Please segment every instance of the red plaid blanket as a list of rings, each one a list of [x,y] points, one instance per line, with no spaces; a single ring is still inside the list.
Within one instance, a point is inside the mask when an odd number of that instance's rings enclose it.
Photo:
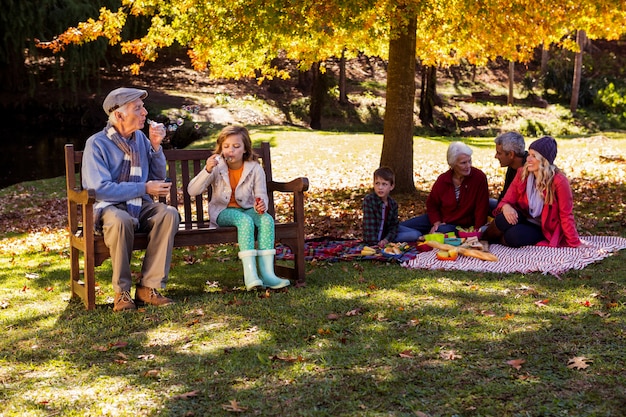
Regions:
[[[381,253],[371,256],[363,256],[360,254],[362,249],[365,245],[361,240],[339,240],[331,238],[316,238],[305,241],[305,258],[308,262],[314,259],[335,262],[335,261],[358,260],[374,260],[388,262],[403,263],[415,258],[417,254],[417,250],[412,248],[400,255],[394,256],[386,256]],[[293,260],[293,254],[288,247],[281,245],[277,245],[276,249],[277,251],[276,255],[277,259]]]

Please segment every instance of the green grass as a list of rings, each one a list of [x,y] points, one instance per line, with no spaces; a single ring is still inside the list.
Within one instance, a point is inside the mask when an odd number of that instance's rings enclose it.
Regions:
[[[166,294],[179,301],[173,306],[119,314],[111,312],[110,261],[97,269],[97,310],[88,312],[75,300],[68,301],[69,262],[63,228],[54,230],[0,235],[0,317],[3,338],[0,342],[0,416],[306,416],[620,416],[626,405],[625,344],[626,334],[626,284],[624,277],[625,250],[581,271],[572,271],[559,278],[537,274],[498,274],[412,270],[393,265],[364,262],[308,263],[307,286],[264,295],[242,291],[241,266],[233,246],[209,246],[176,250]],[[277,177],[291,178],[295,173],[310,176],[312,187],[307,204],[307,218],[340,216],[320,201],[319,196],[342,195],[335,205],[348,204],[341,210],[356,211],[360,201],[350,202],[346,190],[361,193],[369,184],[372,167],[377,164],[382,140],[381,135],[325,133],[265,127],[252,129],[253,138],[273,141],[273,166]],[[602,140],[560,138],[557,162],[573,181],[577,198],[576,215],[586,233],[623,235],[622,161],[599,162],[599,155],[626,153],[623,133]],[[416,138],[415,170],[417,187],[424,193],[445,164],[445,150],[450,138]],[[51,195],[63,194],[62,178],[22,184],[0,191],[0,197],[22,210],[27,201],[45,205]],[[474,150],[474,161],[496,182],[503,175],[493,158],[492,138],[467,140]],[[569,359],[586,356],[591,362],[585,370],[568,368]],[[132,269],[139,271],[142,253],[136,252]],[[506,362],[517,358],[525,361],[518,370]],[[242,412],[224,409],[233,399]]]

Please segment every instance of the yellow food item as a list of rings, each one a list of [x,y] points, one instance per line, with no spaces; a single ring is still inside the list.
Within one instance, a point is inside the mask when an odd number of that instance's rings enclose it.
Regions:
[[[377,250],[373,248],[368,246],[364,246],[361,251],[361,255],[366,256],[370,256],[376,254]]]

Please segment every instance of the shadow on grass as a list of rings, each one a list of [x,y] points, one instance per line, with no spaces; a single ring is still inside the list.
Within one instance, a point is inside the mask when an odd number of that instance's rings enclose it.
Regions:
[[[81,303],[71,302],[52,316],[46,311],[4,322],[5,326],[31,330],[6,336],[2,354],[18,367],[28,366],[33,372],[19,376],[27,391],[44,380],[54,388],[56,398],[47,405],[31,401],[23,411],[41,410],[78,415],[116,414],[232,416],[223,406],[234,400],[249,415],[287,416],[387,415],[410,416],[418,411],[434,415],[514,415],[525,412],[531,415],[599,415],[620,412],[624,396],[624,378],[620,372],[623,332],[623,309],[606,310],[603,305],[605,298],[622,306],[626,300],[625,284],[619,279],[624,252],[581,271],[572,271],[559,280],[551,276],[407,270],[398,266],[366,262],[318,263],[309,265],[306,287],[265,295],[231,289],[242,286],[241,267],[231,247],[200,247],[176,251],[167,293],[179,300],[176,305],[159,309],[150,307],[138,312],[113,314],[100,295],[96,311],[84,311]],[[45,293],[45,286],[63,288],[69,273],[67,266],[44,276],[31,290]],[[576,355],[593,358],[593,373],[567,369],[567,361]],[[110,294],[110,266],[106,262],[96,273],[105,294]],[[18,375],[12,375],[3,398],[15,399]],[[520,357],[527,361],[519,370],[505,363]],[[583,305],[588,298],[596,305],[592,308]],[[543,308],[534,302],[549,299]],[[596,309],[609,315],[595,314]]]

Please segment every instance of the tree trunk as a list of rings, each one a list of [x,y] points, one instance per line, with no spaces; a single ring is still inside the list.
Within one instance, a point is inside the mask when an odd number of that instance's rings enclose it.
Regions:
[[[541,65],[540,70],[541,72],[541,76],[545,76],[546,72],[547,72],[548,62],[549,56],[548,49],[545,44],[542,44],[541,53]]]
[[[417,25],[416,16],[411,17],[407,18],[408,24],[405,28],[392,28],[392,33],[397,34],[390,39],[385,112],[383,142],[380,165],[392,167],[396,175],[395,191],[401,193],[416,192],[413,175],[413,136],[414,122],[413,118],[415,94],[415,67],[416,29]]]
[[[434,109],[436,98],[437,68],[434,66],[424,66],[422,72],[422,80],[420,94],[420,106],[419,117],[423,126],[428,126],[432,127],[434,123]]]
[[[312,71],[312,82],[310,108],[310,127],[317,130],[321,129],[322,110],[326,93],[326,84],[325,75],[320,72],[320,63],[317,62],[312,65],[311,73]]]
[[[581,79],[582,73],[582,69],[583,55],[586,42],[586,34],[584,30],[578,30],[577,35],[577,42],[579,49],[575,56],[574,69],[573,81],[572,90],[572,95],[570,105],[570,109],[573,114],[576,112],[578,103],[580,88]]]
[[[515,65],[513,61],[509,61],[509,70],[508,91],[507,104],[509,105],[513,105],[514,101],[514,83]]]
[[[347,85],[346,76],[346,68],[345,49],[343,49],[339,64],[339,104],[348,104],[347,92],[346,89]]]

